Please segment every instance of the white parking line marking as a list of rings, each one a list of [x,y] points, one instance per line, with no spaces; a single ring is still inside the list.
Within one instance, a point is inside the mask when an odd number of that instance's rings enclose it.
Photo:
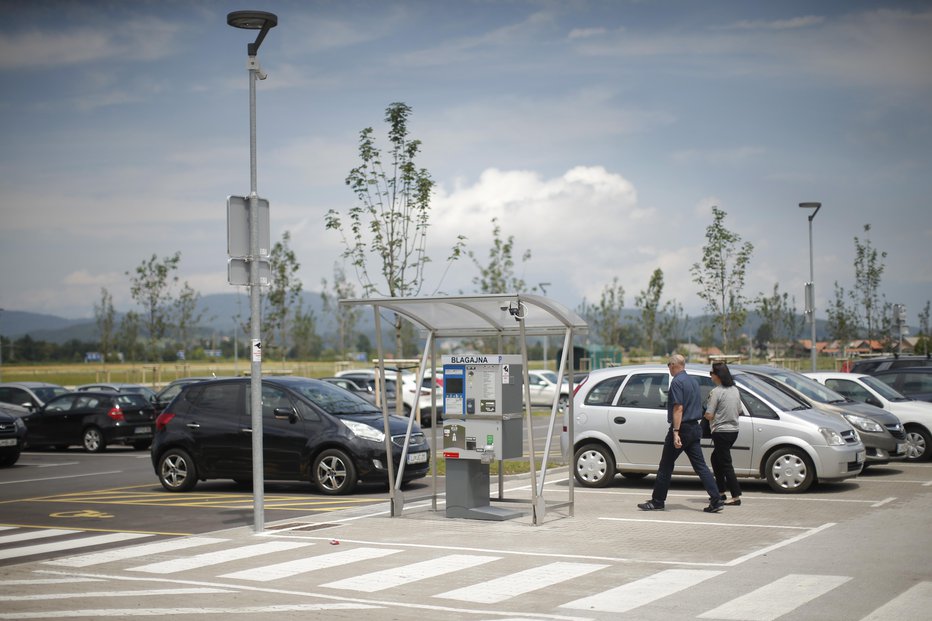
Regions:
[[[43,564],[70,567],[83,567],[115,561],[163,553],[215,543],[221,543],[229,541],[225,539],[205,537],[184,537],[140,545],[57,559],[44,562]]]
[[[94,592],[82,591],[71,593],[50,593],[30,595],[0,596],[0,602],[39,601],[84,598],[130,597],[141,596],[186,595],[228,593],[233,592],[229,589],[202,587],[187,588],[156,589],[144,590],[112,591],[100,591]]]
[[[890,619],[919,619],[924,618],[932,607],[932,582],[926,581],[917,584],[863,618],[861,621],[886,621]]]
[[[201,607],[194,608],[104,609],[74,610],[28,613],[0,613],[0,619],[22,620],[35,619],[88,618],[152,616],[177,617],[184,617],[198,615],[215,615],[238,614],[252,615],[270,613],[297,612],[312,612],[332,610],[367,610],[383,608],[382,606],[356,603],[336,603],[334,604],[307,604],[258,606],[235,608]]]
[[[120,473],[124,471],[107,471],[105,472],[59,476],[42,478],[7,481],[0,482],[0,485],[27,483],[74,478],[115,474]]]
[[[502,557],[488,556],[462,555],[447,555],[447,556],[375,572],[368,573],[321,585],[322,587],[360,591],[369,593],[388,589],[412,582],[432,578],[446,574],[467,569],[500,559]]]
[[[157,574],[175,573],[236,560],[292,549],[314,545],[310,543],[302,543],[282,541],[273,541],[265,543],[243,546],[226,550],[159,562],[131,568],[128,571],[134,571]]]
[[[41,529],[17,534],[0,536],[0,545],[22,541],[45,538],[63,535],[74,534],[82,532],[78,530],[64,529]]]
[[[152,536],[147,534],[123,533],[108,534],[68,540],[60,542],[50,543],[0,550],[0,560],[8,559],[60,551],[102,544],[125,541]]]
[[[817,575],[790,574],[754,591],[734,599],[714,609],[700,615],[699,618],[738,621],[772,621],[790,612],[852,579],[847,576]]]
[[[896,497],[890,497],[871,505],[872,508],[877,508],[894,501],[896,500]]]
[[[595,595],[575,600],[561,605],[560,607],[602,612],[623,613],[684,590],[723,573],[723,571],[670,569],[662,571],[647,577],[603,592]]]
[[[726,566],[735,566],[753,558],[770,553],[772,551],[795,543],[836,525],[835,523],[827,523],[799,535],[763,548],[732,560],[724,564]]]
[[[602,564],[555,562],[546,565],[529,569],[495,579],[456,589],[439,594],[433,597],[488,604],[497,603],[521,595],[567,581],[610,566]]]
[[[27,579],[19,580],[6,580],[0,583],[0,587],[19,586],[66,584],[88,582],[100,582],[104,579],[96,578],[75,578],[70,578]]]
[[[403,551],[394,549],[358,548],[340,552],[325,554],[320,556],[305,558],[227,574],[219,577],[262,582],[266,582],[312,571],[340,566],[355,562],[379,558]]]
[[[642,522],[654,524],[698,525],[703,526],[730,527],[741,527],[750,528],[773,529],[806,530],[811,530],[811,527],[790,526],[786,525],[760,524],[734,523],[687,521],[652,519],[623,518],[607,517],[600,517],[598,520],[634,522]]]

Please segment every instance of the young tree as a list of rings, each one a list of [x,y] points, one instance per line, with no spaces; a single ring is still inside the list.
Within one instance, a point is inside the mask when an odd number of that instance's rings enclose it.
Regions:
[[[492,219],[493,231],[493,244],[489,250],[488,261],[487,265],[483,266],[470,249],[467,254],[481,274],[473,278],[473,282],[478,288],[478,293],[489,294],[523,292],[527,290],[525,281],[514,274],[514,235],[510,236],[504,241],[501,236],[501,228],[497,217]],[[521,257],[521,262],[526,263],[531,257],[531,250],[526,250]],[[537,289],[533,286],[531,292]]]
[[[847,346],[852,339],[858,335],[858,316],[856,310],[847,305],[845,291],[836,281],[834,285],[834,297],[826,310],[827,320],[827,328],[833,339],[837,340],[842,344],[843,352],[843,357],[847,357]]]
[[[640,311],[640,329],[647,353],[652,356],[655,352],[655,342],[657,334],[659,314],[667,309],[665,305],[661,310],[660,301],[664,285],[663,272],[658,266],[651,276],[647,289],[640,292],[635,298],[635,305]]]
[[[928,354],[932,353],[932,332],[930,332],[930,306],[932,303],[928,299],[922,311],[919,312],[917,317],[919,324],[919,331],[918,338],[915,348],[915,354]]]
[[[325,216],[326,229],[340,232],[345,248],[343,255],[355,269],[366,296],[408,297],[419,293],[424,283],[424,269],[429,260],[425,250],[429,221],[430,201],[434,183],[428,171],[415,165],[422,143],[408,137],[408,119],[413,109],[403,103],[392,103],[386,110],[384,119],[389,125],[388,136],[391,146],[385,163],[381,150],[375,143],[371,126],[360,131],[358,150],[361,164],[350,171],[345,181],[356,196],[357,204],[349,210],[346,218],[331,209]],[[396,352],[403,352],[400,315],[394,318]],[[461,247],[461,236],[448,260],[459,258]],[[369,269],[377,267],[379,274],[371,274]]]
[[[270,339],[266,339],[268,348],[279,347],[283,363],[286,358],[288,350],[288,333],[292,318],[292,311],[297,314],[301,306],[302,284],[296,273],[300,267],[294,252],[290,247],[290,233],[285,231],[280,242],[274,243],[269,258],[272,274],[272,283],[266,297],[268,308],[265,318],[268,325]]]
[[[322,279],[321,297],[324,311],[333,315],[337,328],[337,337],[336,348],[341,359],[346,359],[347,344],[352,343],[356,327],[360,317],[360,309],[355,306],[339,309],[339,300],[356,298],[355,286],[348,281],[344,270],[339,264],[335,263],[332,291],[328,291],[328,284],[326,279]]]
[[[119,348],[124,354],[125,360],[130,361],[135,361],[139,360],[140,350],[139,340],[140,336],[140,319],[139,314],[134,311],[129,311],[124,316],[122,320],[116,336],[116,341]]]
[[[775,346],[777,356],[783,354],[787,345],[793,341],[798,333],[798,318],[795,308],[795,298],[792,302],[788,293],[779,291],[779,283],[775,283],[772,295],[759,294],[756,300],[758,313],[764,321],[761,327],[767,326],[769,333],[768,337],[771,344]],[[762,333],[760,329],[756,338],[759,346]]]
[[[726,353],[735,341],[735,336],[744,324],[747,314],[747,300],[743,293],[746,269],[753,251],[753,245],[749,242],[741,243],[741,236],[727,229],[724,224],[726,213],[717,207],[713,207],[713,223],[707,227],[702,262],[693,264],[690,270],[694,281],[699,287],[698,296],[706,302],[706,308],[716,319],[722,337],[723,349]]]
[[[112,297],[109,293],[106,288],[101,288],[101,298],[99,304],[95,303],[94,308],[94,312],[100,340],[100,348],[103,361],[107,361],[113,346],[115,325],[115,313],[112,301]]]
[[[143,309],[142,322],[146,329],[149,337],[149,355],[151,360],[159,360],[158,344],[164,337],[171,324],[173,305],[172,287],[178,280],[178,276],[174,274],[179,264],[181,253],[177,252],[173,255],[159,260],[155,254],[137,266],[134,276],[127,272],[131,277],[131,296]]]
[[[604,286],[597,306],[586,305],[585,299],[580,309],[580,314],[588,323],[591,331],[603,346],[620,346],[623,339],[623,325],[622,318],[624,289],[616,276],[610,285]]]
[[[318,358],[322,350],[322,340],[316,330],[316,318],[312,308],[305,311],[299,306],[295,311],[292,331],[294,336],[295,344],[293,351],[293,356],[299,360],[309,360]]]
[[[186,280],[175,302],[175,313],[177,334],[181,349],[186,355],[187,348],[191,341],[192,332],[196,330],[204,318],[206,311],[198,308],[201,297],[200,293],[191,288]]]
[[[664,305],[664,309],[659,324],[659,335],[661,343],[663,344],[665,353],[671,353],[675,352],[677,344],[684,340],[684,334],[689,321],[689,316],[684,314],[683,305],[673,298]]]
[[[871,340],[875,339],[883,309],[879,294],[879,287],[884,268],[883,260],[887,255],[886,251],[878,253],[867,236],[871,228],[871,224],[865,224],[863,228],[865,233],[865,239],[863,243],[856,235],[854,239],[855,245],[855,283],[852,295],[860,308],[862,317],[867,330],[867,338]]]

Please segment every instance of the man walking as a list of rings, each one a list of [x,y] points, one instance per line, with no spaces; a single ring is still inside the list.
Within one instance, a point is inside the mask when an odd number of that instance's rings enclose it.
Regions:
[[[666,436],[651,500],[637,505],[644,511],[663,510],[669,487],[675,462],[681,453],[685,451],[693,469],[700,478],[710,498],[710,504],[703,511],[712,513],[722,511],[724,506],[712,473],[705,462],[700,445],[702,434],[700,423],[703,415],[698,382],[685,372],[685,358],[679,354],[673,354],[667,365],[672,376],[667,405],[667,419],[670,427]]]

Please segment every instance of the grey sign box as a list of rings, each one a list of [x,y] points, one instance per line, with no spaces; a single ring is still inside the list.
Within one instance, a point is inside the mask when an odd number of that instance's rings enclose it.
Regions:
[[[227,200],[228,255],[235,258],[244,258],[250,256],[249,198],[240,196],[229,196]],[[266,257],[270,256],[270,233],[269,200],[258,198],[259,233],[259,257]]]
[[[232,258],[228,260],[228,282],[232,285],[250,285],[250,264],[248,260],[240,258]],[[270,262],[265,260],[259,260],[259,286],[269,286],[272,282]]]

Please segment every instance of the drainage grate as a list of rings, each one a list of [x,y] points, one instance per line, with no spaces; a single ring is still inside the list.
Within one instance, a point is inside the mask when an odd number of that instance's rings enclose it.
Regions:
[[[311,531],[340,526],[340,524],[320,523],[311,524],[298,522],[289,523],[269,526],[268,525],[267,530],[280,530],[303,531]]]

